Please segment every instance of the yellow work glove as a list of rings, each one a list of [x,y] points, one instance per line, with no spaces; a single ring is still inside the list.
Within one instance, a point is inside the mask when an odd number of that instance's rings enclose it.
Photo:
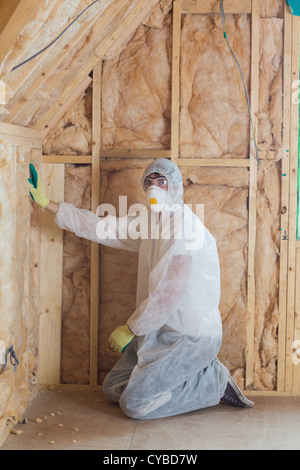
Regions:
[[[109,339],[109,342],[113,349],[114,349],[118,352],[123,352],[133,339],[135,335],[130,331],[127,325],[122,325],[114,330],[111,335]]]
[[[33,164],[30,163],[30,170],[31,178],[29,179],[28,180],[31,186],[29,190],[31,197],[35,203],[36,202],[41,208],[43,208],[47,207],[49,203],[49,199],[46,197],[39,177],[39,173],[36,170]]]

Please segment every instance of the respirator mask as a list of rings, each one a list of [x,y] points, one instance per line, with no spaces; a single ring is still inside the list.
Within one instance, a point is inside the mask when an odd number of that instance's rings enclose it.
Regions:
[[[159,214],[162,210],[167,198],[168,182],[167,178],[163,175],[155,172],[147,176],[143,182],[143,186],[148,200],[152,211]]]
[[[156,186],[152,186],[146,190],[146,195],[151,207],[151,210],[156,213],[160,213],[162,210],[166,200],[167,191],[163,189]]]

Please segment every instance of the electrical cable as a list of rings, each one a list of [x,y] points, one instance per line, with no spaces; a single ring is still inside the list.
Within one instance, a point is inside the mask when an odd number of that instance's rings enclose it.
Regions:
[[[10,354],[10,361],[11,363],[14,367],[14,372],[16,372],[16,369],[19,364],[19,361],[14,350],[14,348],[12,344],[5,352],[5,363],[4,370],[7,366],[7,359]]]
[[[95,0],[83,10],[57,37],[46,46],[35,54],[11,69],[11,72],[22,66],[28,62],[35,58],[42,53],[52,46],[80,17],[81,16],[91,7],[100,0]]]
[[[231,54],[238,71],[242,81],[245,94],[247,102],[248,111],[250,116],[251,128],[253,136],[254,143],[257,162],[258,165],[259,163],[259,158],[257,144],[254,127],[251,111],[251,107],[248,93],[246,84],[245,83],[244,76],[240,65],[231,47],[227,37],[226,26],[226,22],[223,1],[225,0],[220,0],[220,7],[223,26],[223,30],[224,38],[226,42]]]

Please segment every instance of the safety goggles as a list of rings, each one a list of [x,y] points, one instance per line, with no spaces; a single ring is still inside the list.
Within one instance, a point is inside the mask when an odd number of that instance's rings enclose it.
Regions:
[[[166,177],[157,173],[152,174],[147,176],[144,181],[144,189],[146,190],[153,185],[154,185],[163,189],[167,189],[168,185],[168,181]]]

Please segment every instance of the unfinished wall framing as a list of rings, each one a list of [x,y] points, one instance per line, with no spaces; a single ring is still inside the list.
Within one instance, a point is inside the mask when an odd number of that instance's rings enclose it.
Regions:
[[[143,170],[152,158],[171,158],[182,170],[186,203],[205,203],[205,223],[217,240],[221,262],[222,286],[221,311],[225,335],[219,357],[248,394],[277,394],[300,395],[300,375],[297,343],[300,339],[299,311],[300,247],[296,237],[298,107],[292,101],[292,83],[299,75],[299,18],[292,16],[283,1],[228,0],[224,2],[228,31],[242,63],[250,93],[253,121],[258,143],[260,163],[258,167],[247,109],[233,96],[239,94],[238,84],[227,80],[236,73],[227,57],[228,51],[222,41],[222,25],[217,1],[179,0],[160,2],[156,0],[135,0],[130,7],[123,2],[112,2],[100,17],[91,16],[79,32],[78,47],[91,27],[95,38],[109,17],[116,21],[93,54],[86,43],[87,60],[82,59],[73,76],[67,81],[68,72],[53,74],[67,59],[70,49],[68,39],[50,67],[49,75],[37,74],[26,89],[24,100],[18,94],[27,78],[21,73],[10,83],[17,94],[5,111],[6,123],[0,124],[0,131],[4,152],[3,166],[7,175],[11,171],[14,186],[27,176],[26,166],[30,160],[38,164],[48,196],[58,201],[64,200],[94,211],[101,202],[113,203],[117,209],[119,192],[128,196],[128,205],[144,200],[138,181]],[[31,358],[16,376],[7,370],[8,390],[18,391],[18,380],[26,382],[24,405],[31,392],[27,376],[38,370],[38,381],[41,386],[100,387],[104,376],[119,356],[108,348],[107,337],[111,330],[130,315],[135,299],[136,259],[122,252],[117,254],[97,244],[78,240],[57,228],[49,214],[34,208],[29,227],[30,202],[24,212],[26,248],[17,251],[19,267],[25,265],[25,273],[31,269],[34,275],[22,275],[22,287],[12,308],[16,316],[20,310],[28,312],[30,338],[28,348],[25,343],[17,349]],[[58,90],[52,95],[50,108],[34,108],[34,119],[28,120],[30,101],[35,89],[46,85]],[[223,65],[201,90],[208,57],[213,55]],[[17,415],[7,401],[2,413],[0,435],[4,433],[8,416]],[[15,200],[8,226],[18,221],[18,205]],[[136,59],[136,77],[128,75],[126,60],[133,68]],[[133,115],[130,123],[126,102],[131,104]],[[31,322],[39,322],[39,332],[30,328]],[[267,47],[268,41],[273,43],[272,54]],[[156,64],[164,73],[157,73]],[[163,92],[156,97],[159,86]]]
[[[283,320],[286,318],[285,295],[283,291],[285,264],[288,255],[285,237],[279,243],[279,234],[277,238],[277,249],[283,253],[279,267],[279,259],[270,254],[270,259],[278,266],[271,276],[281,276],[280,291],[274,291],[281,301],[281,309],[275,306],[271,315],[273,319],[269,327],[273,332],[267,330],[256,318],[258,308],[270,312],[267,305],[260,305],[256,298],[257,278],[262,280],[265,273],[256,269],[257,259],[257,221],[263,235],[263,221],[257,218],[257,204],[266,204],[260,194],[258,201],[257,187],[262,185],[268,168],[273,167],[273,177],[277,178],[280,171],[280,162],[284,154],[283,143],[279,138],[279,145],[260,144],[260,173],[258,177],[253,137],[249,127],[250,158],[234,158],[230,157],[220,158],[187,157],[181,138],[181,128],[180,119],[183,119],[182,97],[181,82],[181,67],[183,67],[181,37],[184,32],[182,18],[194,18],[196,14],[203,16],[212,11],[213,2],[187,2],[174,1],[173,6],[172,23],[171,100],[171,136],[168,148],[167,139],[163,150],[139,148],[140,143],[134,144],[133,148],[122,148],[122,142],[116,140],[111,148],[104,137],[101,152],[103,175],[113,166],[110,159],[125,158],[129,159],[136,158],[136,162],[132,164],[133,168],[144,168],[141,158],[165,156],[172,159],[179,164],[184,176],[189,180],[194,173],[194,181],[199,180],[199,169],[201,169],[201,176],[206,181],[213,180],[219,167],[226,172],[227,167],[230,171],[232,181],[236,172],[237,188],[242,174],[243,187],[247,189],[249,209],[248,213],[247,248],[247,276],[245,297],[247,304],[244,311],[247,317],[246,331],[239,330],[245,337],[240,349],[244,351],[245,369],[236,367],[233,372],[241,385],[248,390],[283,392],[287,391],[285,383],[287,371],[282,372],[282,366],[287,357],[285,352],[287,329],[292,327]],[[260,23],[264,21],[260,12],[260,2],[256,1],[227,4],[227,13],[251,15],[250,30],[251,46],[249,83],[251,91],[251,103],[256,133],[259,137],[258,119],[259,113],[259,88],[261,69],[261,55],[260,42],[256,40],[260,34]],[[266,367],[270,350],[278,347],[269,367],[271,372],[262,371],[266,377],[264,382],[260,376],[260,369]],[[100,358],[110,366],[114,363],[114,356],[107,352],[107,348],[101,346]],[[44,161],[72,161],[71,156],[65,160],[60,156],[44,156]],[[224,349],[221,355],[225,363],[231,342],[225,338]],[[262,341],[274,343],[263,354],[263,359],[259,351]],[[285,36],[285,49],[291,47],[292,39],[286,32]],[[291,15],[285,9],[285,30],[289,28],[288,21],[291,21]],[[286,96],[291,89],[287,87],[288,69],[284,68],[285,76]],[[287,229],[284,223],[284,213],[279,227],[284,234]],[[120,172],[131,165],[128,160],[128,164],[119,164]],[[278,345],[273,341],[278,327],[279,336]],[[92,162],[93,157],[84,156],[82,162]],[[187,201],[195,196],[186,191]],[[265,249],[258,241],[258,251]],[[237,328],[236,322],[228,322],[231,326]],[[79,162],[78,157],[74,155],[73,162]],[[108,68],[111,75],[113,69],[109,63]],[[230,367],[234,361],[227,360]],[[105,69],[103,73],[104,80],[107,73]],[[265,366],[261,366],[261,361],[265,360]],[[288,55],[285,51],[285,60],[288,60]],[[102,259],[105,265],[105,252]],[[285,110],[286,116],[289,116],[289,111]],[[267,27],[267,20],[262,26]],[[286,188],[282,186],[283,195]],[[115,196],[111,196],[116,204]],[[106,202],[109,197],[106,192]],[[100,373],[100,378],[106,372]],[[107,327],[106,335],[110,332]],[[267,197],[272,197],[271,192]],[[111,329],[115,324],[110,324]],[[243,354],[239,351],[239,357]],[[269,242],[273,243],[271,237]]]

